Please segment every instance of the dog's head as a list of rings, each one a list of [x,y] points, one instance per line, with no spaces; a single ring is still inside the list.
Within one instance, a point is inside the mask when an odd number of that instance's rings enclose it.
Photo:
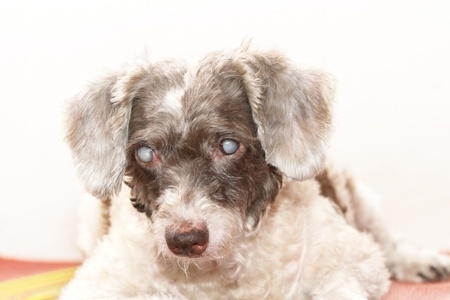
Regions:
[[[113,75],[90,87],[87,92],[69,104],[67,140],[72,150],[76,166],[87,190],[100,199],[108,198],[119,191],[124,177],[131,190],[131,202],[138,211],[145,213],[152,222],[158,248],[163,254],[194,258],[215,258],[232,245],[235,238],[245,231],[256,228],[268,204],[274,200],[280,188],[283,175],[301,180],[314,176],[321,168],[331,128],[331,101],[333,97],[333,87],[327,75],[317,71],[298,69],[279,52],[256,52],[241,48],[228,53],[212,53],[195,64],[167,61],[151,64],[141,64]]]

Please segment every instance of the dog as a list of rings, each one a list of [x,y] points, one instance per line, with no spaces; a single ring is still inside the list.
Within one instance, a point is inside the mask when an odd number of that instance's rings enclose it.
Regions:
[[[98,81],[68,104],[67,139],[79,175],[91,197],[86,199],[82,213],[80,244],[88,257],[62,292],[60,299],[380,299],[388,289],[391,278],[415,282],[438,281],[449,279],[450,258],[435,251],[415,249],[396,239],[383,222],[376,195],[347,171],[327,160],[326,154],[332,129],[334,86],[333,79],[323,71],[299,68],[278,50],[258,51],[242,46],[229,52],[214,52],[195,62],[169,60],[153,63],[142,61]]]

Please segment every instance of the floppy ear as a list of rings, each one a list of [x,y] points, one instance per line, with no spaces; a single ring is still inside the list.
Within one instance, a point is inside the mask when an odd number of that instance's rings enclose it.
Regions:
[[[87,191],[97,198],[104,200],[120,191],[126,162],[126,146],[128,138],[128,127],[136,84],[145,74],[145,70],[141,68],[108,77],[89,87],[87,91],[74,99],[70,102],[67,109],[66,131],[66,140],[71,148],[75,166]]]
[[[329,76],[317,70],[301,70],[286,59],[284,55],[277,52],[250,52],[244,49],[236,57],[235,63],[242,78],[252,110],[253,119],[257,127],[258,137],[265,151],[267,162],[276,167],[287,176],[300,180],[313,177],[321,170],[331,131],[332,116],[331,109],[331,103],[334,97],[334,84]]]

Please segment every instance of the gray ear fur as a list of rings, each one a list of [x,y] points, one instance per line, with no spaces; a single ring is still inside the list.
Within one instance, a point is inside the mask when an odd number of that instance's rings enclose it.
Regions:
[[[243,80],[252,110],[253,117],[257,126],[258,136],[266,154],[266,161],[276,167],[288,177],[302,180],[313,177],[321,170],[331,131],[332,115],[331,108],[334,95],[334,84],[329,76],[317,70],[301,70],[286,59],[284,55],[274,51],[265,53],[251,52],[246,49],[241,49],[234,60]]]
[[[104,200],[120,191],[126,162],[126,145],[128,137],[128,128],[133,96],[133,89],[136,83],[145,71],[141,69],[125,72],[120,75],[115,75],[105,78],[97,83],[91,85],[85,93],[70,101],[67,108],[66,133],[66,141],[71,149],[76,169],[87,191],[97,198]]]

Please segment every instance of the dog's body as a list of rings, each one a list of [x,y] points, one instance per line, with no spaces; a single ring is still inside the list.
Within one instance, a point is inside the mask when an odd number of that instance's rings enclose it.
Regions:
[[[435,253],[422,252],[397,243],[383,224],[372,194],[345,172],[330,165],[322,168],[331,125],[331,104],[333,88],[327,76],[317,71],[299,70],[277,52],[250,52],[245,47],[229,53],[212,53],[198,63],[191,65],[171,61],[141,65],[103,80],[70,105],[68,138],[78,169],[87,189],[105,204],[98,203],[94,228],[88,229],[92,219],[84,222],[82,242],[89,257],[63,293],[62,299],[380,299],[389,286],[389,272],[398,279],[414,281],[447,279],[450,259]],[[102,229],[107,227],[107,233],[101,239]],[[127,187],[121,188],[124,176]]]

